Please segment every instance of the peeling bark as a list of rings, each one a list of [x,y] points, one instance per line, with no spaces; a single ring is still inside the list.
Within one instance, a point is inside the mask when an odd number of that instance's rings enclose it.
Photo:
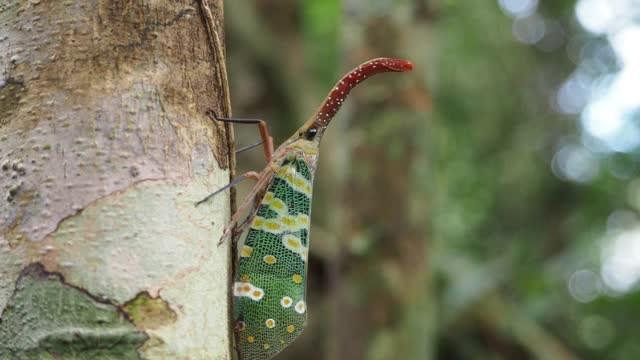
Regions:
[[[221,65],[224,55],[215,51],[200,4],[193,1],[73,1],[9,0],[0,4],[0,315],[0,330],[36,339],[63,338],[76,352],[78,358],[99,358],[95,348],[76,332],[79,326],[101,345],[114,334],[100,319],[100,312],[84,309],[109,304],[130,328],[134,350],[123,358],[158,359],[229,359],[228,314],[229,244],[217,247],[217,241],[230,214],[230,200],[227,193],[196,209],[193,203],[229,181],[232,135],[224,126],[212,123],[205,115],[208,108],[225,115],[229,111]],[[29,309],[19,302],[34,298],[20,291],[19,281],[45,278],[61,287],[56,293],[69,301],[68,306],[47,310],[38,306],[55,306],[55,302],[32,303]],[[67,357],[53,350],[49,341],[35,342],[27,347],[43,358]],[[209,0],[215,35],[222,32],[222,1]],[[0,350],[24,351],[0,340]],[[93,301],[69,295],[69,288],[81,292]],[[34,276],[34,267],[47,276]],[[28,327],[30,318],[37,327]]]

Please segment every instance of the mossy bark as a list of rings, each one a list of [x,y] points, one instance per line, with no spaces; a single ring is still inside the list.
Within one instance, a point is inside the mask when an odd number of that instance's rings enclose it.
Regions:
[[[231,209],[227,193],[197,208],[193,203],[229,181],[232,137],[225,127],[211,122],[204,113],[210,108],[223,115],[229,111],[221,65],[224,57],[209,37],[201,3],[192,1],[75,1],[7,0],[0,7],[0,359],[230,359],[228,319],[228,289],[231,252],[228,244],[216,246]],[[222,0],[208,0],[215,30],[222,40]]]

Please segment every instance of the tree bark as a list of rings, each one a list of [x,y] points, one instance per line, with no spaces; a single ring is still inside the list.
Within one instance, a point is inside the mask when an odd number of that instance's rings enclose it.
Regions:
[[[231,212],[228,192],[197,208],[194,203],[229,181],[233,160],[229,151],[233,146],[232,133],[224,126],[213,123],[205,116],[208,108],[227,116],[229,111],[221,46],[213,40],[222,38],[222,0],[180,1],[79,1],[5,0],[0,7],[0,359],[229,359],[230,353],[228,288],[231,254],[229,242],[218,247],[216,243]],[[202,10],[210,7],[209,19]]]

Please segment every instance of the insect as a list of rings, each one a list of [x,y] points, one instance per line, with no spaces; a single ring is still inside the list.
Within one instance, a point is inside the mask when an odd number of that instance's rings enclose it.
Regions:
[[[306,322],[306,284],[308,253],[310,236],[310,220],[313,182],[318,160],[320,141],[329,123],[340,108],[351,89],[370,76],[382,72],[397,72],[410,71],[413,67],[412,63],[405,60],[386,58],[377,58],[364,63],[345,75],[334,87],[315,114],[291,137],[273,152],[273,139],[268,134],[265,122],[257,119],[215,119],[221,121],[255,123],[259,125],[268,165],[261,173],[249,172],[232,181],[229,185],[204,199],[200,203],[245,178],[252,178],[258,182],[241,205],[224,232],[221,241],[230,235],[243,213],[253,205],[247,218],[239,227],[237,234],[250,227],[243,246],[238,249],[239,255],[233,289],[235,300],[234,309],[236,346],[242,360],[269,359],[293,342],[302,332]]]

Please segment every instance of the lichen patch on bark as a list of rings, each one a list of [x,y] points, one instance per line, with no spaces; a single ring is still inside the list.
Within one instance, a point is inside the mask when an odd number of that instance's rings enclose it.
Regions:
[[[132,322],[141,330],[154,329],[174,323],[177,317],[176,313],[172,310],[167,302],[160,297],[153,297],[147,292],[143,292],[138,294],[135,298],[128,302],[122,307],[123,311],[127,313]]]
[[[48,272],[39,264],[32,264],[23,270],[8,305],[2,313],[2,320],[0,324],[0,358],[21,360],[50,358],[99,359],[140,359],[137,349],[147,340],[147,335],[137,329],[117,307],[107,301],[99,299],[82,289],[67,284],[62,275]]]

